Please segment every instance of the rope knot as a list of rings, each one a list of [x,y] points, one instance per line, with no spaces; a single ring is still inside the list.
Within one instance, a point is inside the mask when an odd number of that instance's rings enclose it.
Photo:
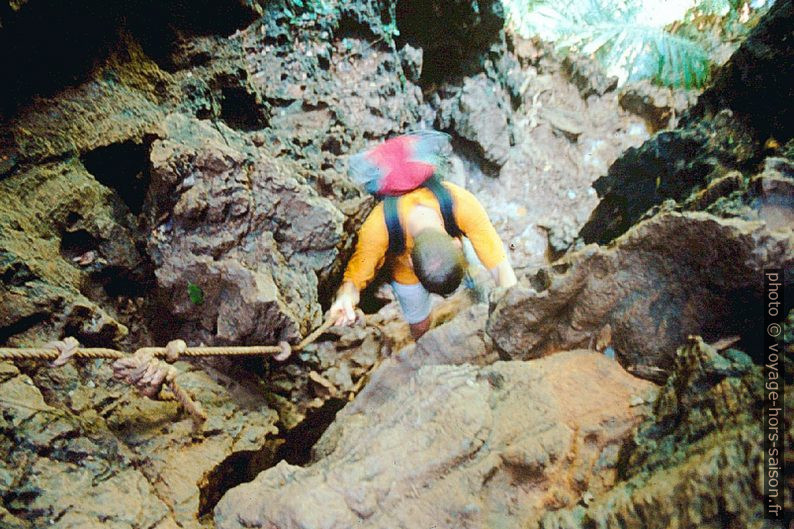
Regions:
[[[152,398],[157,398],[161,391],[164,383],[171,382],[178,373],[174,367],[155,358],[151,351],[139,351],[129,357],[116,360],[112,366],[115,378],[135,387],[139,394]]]
[[[176,383],[175,379],[178,374],[177,369],[173,366],[157,359],[152,351],[143,349],[130,356],[116,360],[112,366],[115,378],[133,386],[142,395],[154,399],[159,397],[164,384],[167,384],[176,399],[192,417],[195,428],[205,421],[207,417],[200,404],[194,401],[189,394]],[[178,359],[178,354],[186,348],[185,343],[181,340],[174,340],[168,344],[167,349],[171,349]],[[169,357],[175,357],[171,353]]]
[[[176,362],[182,354],[186,351],[187,347],[186,343],[180,339],[176,339],[168,342],[165,348],[165,360],[170,364]]]
[[[284,341],[279,341],[278,346],[281,350],[273,358],[278,361],[283,361],[287,359],[291,356],[292,351],[292,347],[288,342]]]
[[[70,336],[58,341],[53,341],[45,344],[44,348],[54,348],[60,355],[51,363],[55,367],[59,367],[65,365],[77,352],[80,344],[75,338]]]

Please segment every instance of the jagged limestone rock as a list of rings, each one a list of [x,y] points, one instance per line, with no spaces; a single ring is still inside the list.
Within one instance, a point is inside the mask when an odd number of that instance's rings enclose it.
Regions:
[[[607,344],[613,347],[621,364],[648,378],[664,381],[673,362],[672,353],[690,334],[701,334],[713,341],[725,335],[741,335],[752,341],[755,329],[747,319],[760,312],[764,269],[794,267],[794,232],[790,229],[770,230],[765,223],[719,218],[703,213],[664,213],[640,223],[608,247],[589,245],[533,275],[523,277],[520,284],[493,301],[487,330],[496,347],[508,358],[527,359],[576,347],[594,347],[600,335],[609,327]]]
[[[184,323],[181,334],[191,340],[200,340],[206,343],[274,343],[280,340],[295,340],[320,324],[321,311],[317,302],[317,274],[333,264],[342,235],[343,216],[328,200],[317,195],[311,187],[298,183],[277,161],[232,130],[219,128],[174,113],[165,123],[168,133],[166,139],[156,141],[151,148],[152,180],[148,210],[156,220],[150,234],[148,248],[152,258],[159,287],[168,297],[171,310]],[[190,297],[189,284],[195,285],[204,293],[200,304]]]
[[[0,339],[30,345],[68,333],[90,343],[111,344],[127,335],[127,328],[101,306],[101,300],[108,295],[101,290],[109,275],[140,268],[143,259],[135,245],[133,221],[126,207],[112,191],[95,180],[77,159],[38,166],[0,181]],[[99,292],[100,300],[89,300],[87,292]]]
[[[588,505],[546,514],[540,525],[543,529],[606,528],[653,529],[696,526],[711,529],[738,527],[761,529],[781,526],[763,518],[762,484],[763,448],[762,416],[764,401],[764,381],[761,370],[748,356],[734,349],[718,351],[698,338],[694,338],[676,354],[674,371],[657,398],[652,416],[645,421],[631,442],[622,448],[620,456],[620,480],[612,490],[595,498]],[[790,447],[794,434],[790,417],[780,432]],[[787,384],[787,407],[791,406],[790,394],[794,387]]]
[[[208,511],[231,481],[249,479],[272,461],[279,442],[272,439],[278,415],[265,404],[263,393],[244,376],[233,377],[182,362],[176,363],[178,383],[202,404],[209,418],[199,431],[193,431],[193,421],[172,401],[155,401],[143,398],[113,380],[109,364],[70,364],[58,369],[37,369],[29,377],[7,362],[0,364],[0,506],[0,520],[4,520],[3,508],[13,513],[23,527],[105,527],[121,529],[137,529],[143,527],[199,529],[198,515]]]
[[[469,141],[486,162],[497,169],[505,165],[512,142],[512,109],[507,91],[489,78],[486,74],[479,74],[465,79],[460,88],[447,88],[452,93],[442,101],[439,111],[439,120],[442,127],[452,129],[462,138]]]

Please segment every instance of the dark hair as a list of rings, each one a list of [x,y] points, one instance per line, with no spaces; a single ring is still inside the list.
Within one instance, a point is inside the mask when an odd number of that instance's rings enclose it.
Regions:
[[[414,245],[411,255],[414,271],[422,284],[428,291],[442,295],[452,294],[458,287],[465,273],[465,259],[461,248],[456,245],[451,237],[445,232],[434,229],[427,228],[418,233],[414,238]]]

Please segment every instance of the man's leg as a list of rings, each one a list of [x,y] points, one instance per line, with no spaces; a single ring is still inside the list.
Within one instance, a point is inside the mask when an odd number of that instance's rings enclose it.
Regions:
[[[430,329],[431,319],[432,318],[428,317],[421,322],[414,324],[409,324],[411,334],[414,340],[417,340]]]
[[[405,318],[409,324],[412,336],[416,340],[430,329],[430,322],[431,303],[430,296],[426,289],[419,283],[412,285],[405,285],[393,281],[391,284],[398,302],[399,302]]]

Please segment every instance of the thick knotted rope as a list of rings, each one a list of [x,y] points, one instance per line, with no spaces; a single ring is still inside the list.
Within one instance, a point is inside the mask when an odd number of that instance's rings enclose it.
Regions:
[[[143,351],[115,361],[112,365],[114,376],[117,380],[121,380],[134,387],[141,395],[151,398],[155,398],[159,395],[164,383],[173,381],[178,373],[177,369],[171,365],[156,358],[149,352]]]
[[[302,350],[313,342],[324,332],[334,324],[330,318],[293,348],[288,342],[283,341],[274,346],[234,346],[212,347],[188,347],[184,341],[179,339],[171,341],[164,347],[145,347],[137,349],[132,355],[117,350],[106,348],[82,348],[74,337],[67,337],[59,341],[50,342],[39,348],[0,348],[0,360],[51,360],[53,368],[64,365],[73,358],[90,359],[114,359],[113,369],[115,378],[131,385],[142,395],[151,398],[159,398],[164,384],[168,386],[174,397],[191,415],[196,424],[203,422],[207,417],[200,405],[192,400],[191,396],[175,382],[178,370],[169,364],[183,357],[270,355],[277,361],[283,361],[289,358],[293,352]],[[158,359],[163,358],[168,364]]]
[[[273,355],[274,359],[281,361],[285,360],[294,352],[300,351],[312,343],[324,332],[333,325],[333,321],[329,319],[294,347],[286,342],[281,342],[277,345],[251,346],[189,347],[181,340],[174,340],[165,347],[145,347],[137,349],[136,353],[144,351],[152,353],[155,357],[167,359],[172,362],[181,357],[236,356],[250,356]],[[39,348],[0,348],[0,361],[9,360],[44,360],[61,361],[56,365],[62,365],[71,358],[92,359],[102,358],[109,359],[117,359],[129,356],[124,352],[108,348],[89,348],[79,347],[79,343],[72,337],[68,337],[61,341],[51,342]]]

